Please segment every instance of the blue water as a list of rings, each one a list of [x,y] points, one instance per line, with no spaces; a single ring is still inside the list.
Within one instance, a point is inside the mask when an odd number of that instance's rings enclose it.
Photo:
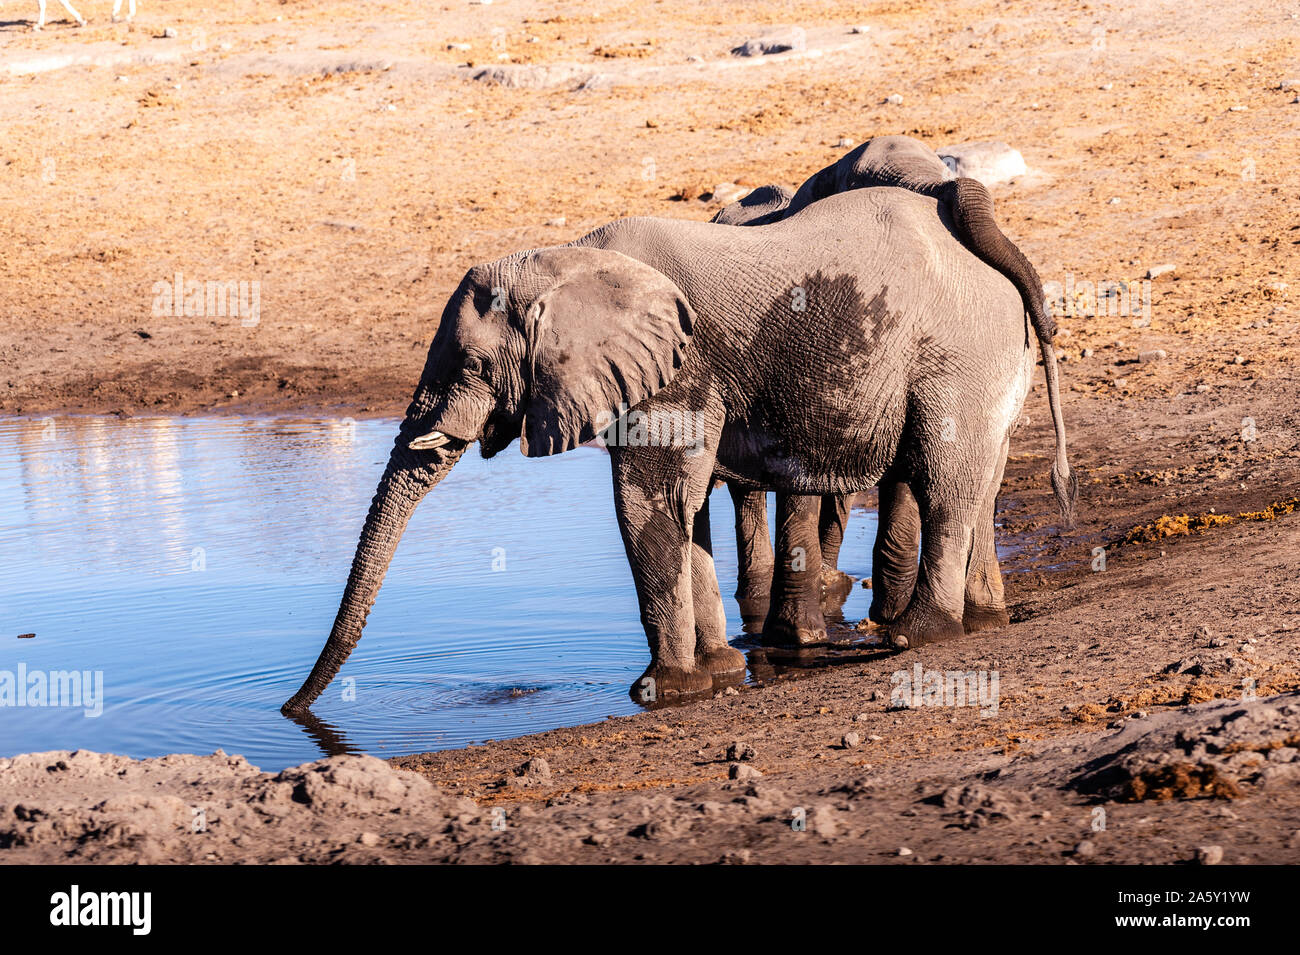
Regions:
[[[0,418],[0,692],[6,672],[99,671],[103,681],[102,714],[86,715],[93,705],[22,707],[0,704],[0,754],[82,748],[140,757],[223,748],[271,771],[340,750],[390,756],[498,739],[636,711],[626,691],[650,659],[615,518],[608,457],[586,447],[547,459],[526,459],[513,448],[486,462],[472,449],[425,501],[410,523],[360,643],[342,672],[313,709],[317,721],[300,725],[281,716],[277,708],[300,685],[329,633],[363,519],[395,434],[395,420]],[[740,635],[732,507],[721,489],[711,497],[715,555],[731,633]],[[875,513],[854,512],[840,566],[854,576],[869,576]],[[849,620],[865,616],[870,593],[856,587],[843,612]]]

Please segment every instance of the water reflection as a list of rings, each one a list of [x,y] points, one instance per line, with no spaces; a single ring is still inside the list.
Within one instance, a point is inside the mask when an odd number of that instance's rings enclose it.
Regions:
[[[72,709],[0,708],[0,754],[79,747],[141,756],[224,748],[270,770],[334,751],[399,755],[585,722],[636,709],[626,690],[649,660],[630,577],[614,518],[608,460],[601,450],[581,449],[549,459],[526,459],[512,449],[489,462],[468,454],[415,514],[358,649],[306,722],[287,723],[277,710],[310,668],[331,625],[358,532],[396,430],[394,420],[57,418],[0,420],[0,668],[103,670],[106,700],[103,716],[88,720]],[[731,594],[735,579],[733,520],[728,494],[713,494],[713,537],[723,594]],[[841,563],[854,576],[868,575],[873,522],[859,514],[850,524]],[[870,593],[856,588],[843,616],[864,617]],[[727,597],[729,632],[741,634],[739,608]]]

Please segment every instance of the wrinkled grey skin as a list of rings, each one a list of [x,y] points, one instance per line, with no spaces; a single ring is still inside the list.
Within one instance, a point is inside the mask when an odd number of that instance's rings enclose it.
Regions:
[[[820,598],[823,588],[843,589],[836,566],[851,501],[846,497],[826,496],[818,501],[778,495],[776,562],[768,537],[765,493],[729,485],[735,506],[739,564],[737,598],[746,621],[764,618],[764,642],[779,644],[806,644],[824,641],[826,633]],[[806,180],[794,195],[780,186],[763,186],[724,208],[711,221],[736,225],[763,226],[779,221],[828,196],[870,187],[898,187],[936,198],[949,206],[949,214],[960,217],[968,210],[956,207],[952,172],[924,143],[907,136],[874,137]],[[873,599],[869,617],[879,623],[892,622],[908,605],[916,579],[920,518],[901,463],[883,478],[880,487],[879,528],[873,554]],[[1009,623],[997,564],[991,515],[977,530],[963,620],[967,633]],[[985,245],[1007,242],[1003,236],[967,226],[967,244],[971,251],[1012,278],[1029,296],[1042,300],[1041,284],[1031,268],[1021,274]],[[986,213],[992,226],[991,202]]]
[[[317,698],[355,646],[402,532],[416,506],[474,440],[489,458],[518,438],[529,456],[556,454],[593,439],[622,405],[648,416],[693,422],[694,438],[609,445],[615,505],[652,658],[646,671],[659,697],[710,690],[713,675],[743,672],[745,658],[729,645],[708,535],[707,497],[713,474],[745,486],[802,495],[844,494],[872,488],[895,462],[905,462],[922,521],[922,553],[915,590],[895,623],[915,641],[961,634],[967,564],[976,526],[990,510],[1011,426],[1027,393],[1034,362],[1023,306],[1013,286],[961,246],[935,199],[896,189],[873,189],[832,196],[764,230],[650,217],[619,220],[563,247],[529,251],[471,269],[449,300],[364,526],[333,630],[309,678],[283,709],[300,712]],[[977,318],[983,334],[967,333]],[[799,294],[806,309],[790,307]]]

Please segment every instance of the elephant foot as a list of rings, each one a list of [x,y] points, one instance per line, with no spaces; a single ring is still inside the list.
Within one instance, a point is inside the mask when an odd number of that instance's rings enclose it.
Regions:
[[[896,619],[883,625],[885,642],[895,650],[913,649],[930,644],[962,637],[966,634],[962,621],[951,618],[939,611],[911,606]]]
[[[706,671],[715,678],[737,673],[744,673],[747,668],[747,662],[744,654],[730,646],[721,646],[696,655],[696,667]]]
[[[994,629],[1006,626],[1010,623],[1009,615],[1005,607],[989,607],[966,604],[963,615],[963,627],[966,633],[971,633],[982,630]]]
[[[880,589],[873,589],[873,599],[868,612],[868,619],[884,628],[901,617],[905,611],[907,606],[906,601],[889,600]]]
[[[677,698],[706,693],[712,691],[713,679],[709,671],[697,666],[688,668],[652,663],[634,683],[630,689],[630,695],[637,701],[650,704],[663,701],[668,698]]]
[[[742,620],[743,630],[747,633],[760,633],[768,615],[770,606],[770,597],[766,594],[759,597],[737,597]]]
[[[771,617],[765,622],[762,633],[762,644],[769,646],[805,646],[826,643],[828,638],[824,620],[819,610],[815,617],[806,615],[799,619],[792,620],[784,617]]]

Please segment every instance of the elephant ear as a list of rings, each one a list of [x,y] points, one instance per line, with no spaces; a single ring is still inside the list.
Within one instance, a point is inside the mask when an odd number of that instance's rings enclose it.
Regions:
[[[643,263],[615,251],[580,247],[563,247],[535,253],[531,267],[552,278],[552,284],[530,304],[523,322],[531,369],[522,435],[523,452],[531,458],[559,453],[591,440],[621,414],[664,388],[681,366],[696,318],[682,291],[662,273]]]

